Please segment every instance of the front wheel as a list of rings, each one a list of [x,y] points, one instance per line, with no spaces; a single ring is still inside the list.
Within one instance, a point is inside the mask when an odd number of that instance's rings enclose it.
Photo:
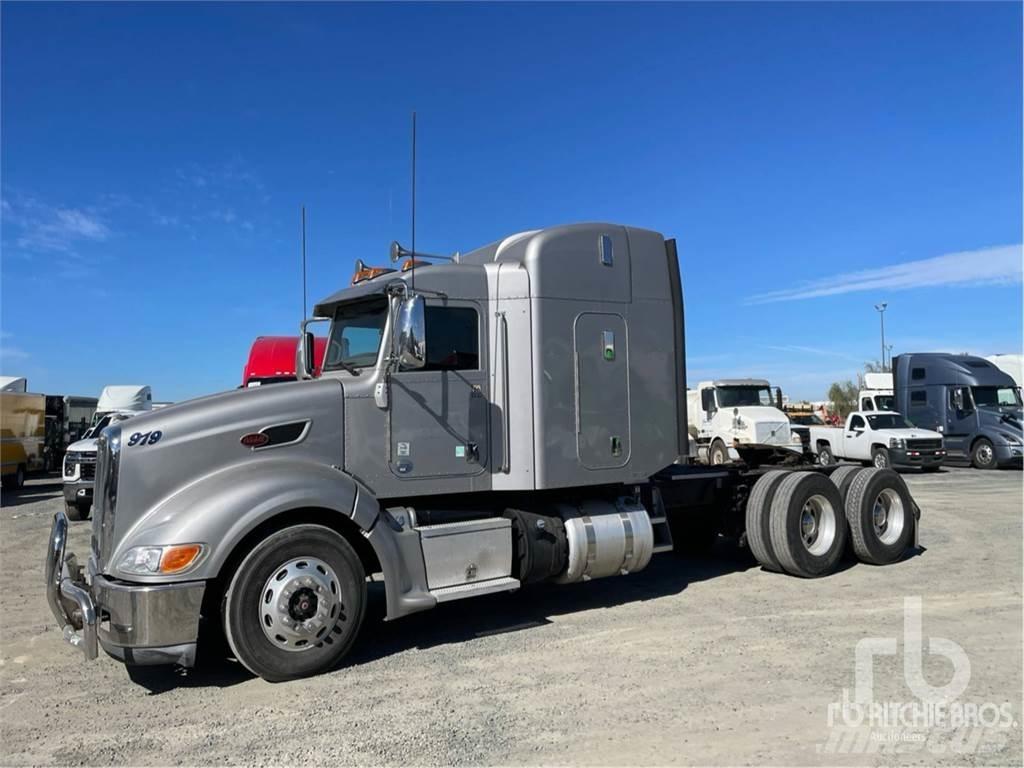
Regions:
[[[720,440],[715,440],[711,446],[709,453],[709,463],[712,465],[720,465],[728,463],[730,459],[727,448],[724,442]]]
[[[971,452],[971,462],[974,467],[980,469],[994,469],[996,466],[996,459],[994,449],[992,444],[987,438],[980,438],[974,445]]]
[[[890,467],[889,449],[879,446],[872,449],[872,465],[878,469],[886,469]]]
[[[87,520],[89,516],[91,508],[91,504],[80,502],[65,502],[66,514],[69,520],[78,521]]]
[[[829,466],[836,462],[830,448],[828,445],[823,445],[819,447],[817,455],[818,464],[822,466]]]
[[[250,671],[270,682],[278,682],[317,674],[332,669],[351,648],[355,641],[365,614],[366,594],[365,572],[359,557],[347,540],[337,532],[323,526],[306,524],[289,527],[272,534],[253,549],[236,570],[224,597],[223,618],[226,638],[235,657]]]

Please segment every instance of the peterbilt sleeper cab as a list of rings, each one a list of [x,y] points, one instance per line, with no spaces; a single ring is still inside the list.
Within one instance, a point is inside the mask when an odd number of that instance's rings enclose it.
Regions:
[[[201,618],[221,626],[234,657],[252,672],[272,682],[321,672],[336,664],[355,643],[366,609],[366,574],[382,574],[388,621],[455,600],[546,582],[567,583],[638,572],[694,529],[741,533],[754,524],[757,557],[775,569],[805,577],[832,573],[847,542],[849,512],[839,489],[822,471],[751,475],[741,467],[703,468],[675,462],[688,455],[682,295],[675,243],[652,231],[610,224],[581,224],[524,232],[433,265],[420,253],[390,268],[358,265],[351,285],[316,304],[313,315],[332,323],[320,377],[313,380],[313,337],[304,331],[297,350],[297,371],[308,380],[218,394],[173,406],[107,429],[99,439],[91,549],[85,563],[66,553],[68,518],[56,515],[47,552],[47,595],[67,639],[93,658],[100,648],[129,664],[194,663]],[[885,563],[902,555],[917,530],[915,509],[904,484],[884,473],[854,485],[863,558]],[[889,542],[872,538],[873,503],[884,493],[893,499]]]

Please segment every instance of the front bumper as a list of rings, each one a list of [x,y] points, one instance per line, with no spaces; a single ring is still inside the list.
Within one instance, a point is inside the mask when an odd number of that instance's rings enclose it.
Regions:
[[[93,500],[93,495],[94,481],[65,481],[63,487],[63,493],[66,502],[74,503],[85,502],[91,504]]]
[[[1024,446],[1006,442],[1004,443],[996,443],[993,445],[997,466],[1012,466],[1021,464],[1024,459]]]
[[[939,466],[945,462],[947,455],[946,449],[915,449],[889,448],[890,465],[905,467],[932,467]]]
[[[201,604],[206,582],[199,581],[164,584],[142,584],[125,582],[95,573],[87,583],[74,555],[66,555],[68,520],[62,511],[54,516],[47,552],[45,571],[47,600],[65,639],[72,645],[81,649],[88,660],[96,659],[99,646],[110,655],[128,664],[158,664],[177,663],[187,667],[194,664]]]

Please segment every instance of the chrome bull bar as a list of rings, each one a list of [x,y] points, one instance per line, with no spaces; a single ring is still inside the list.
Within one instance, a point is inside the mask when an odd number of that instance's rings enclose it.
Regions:
[[[80,578],[80,569],[75,562],[73,555],[66,559],[65,554],[69,523],[66,514],[62,511],[55,514],[51,529],[45,568],[46,594],[52,612],[62,630],[64,638],[70,644],[81,649],[88,661],[98,657],[98,629],[96,605],[89,591],[83,586],[84,582],[76,583],[76,578]]]

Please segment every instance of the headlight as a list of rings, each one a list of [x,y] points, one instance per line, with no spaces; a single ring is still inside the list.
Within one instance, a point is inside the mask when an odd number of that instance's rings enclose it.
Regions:
[[[889,443],[889,447],[894,449],[899,448],[905,448],[905,440],[902,438],[890,438]]]
[[[1006,433],[1002,433],[1002,435],[1008,444],[1013,445],[1021,445],[1021,440],[1019,437]]]
[[[63,467],[63,473],[65,477],[74,479],[78,471],[79,453],[69,453],[65,455]]]
[[[121,573],[143,575],[181,573],[189,569],[198,559],[203,549],[201,544],[183,544],[162,547],[140,546],[129,549],[121,559],[117,567]]]
[[[791,432],[791,436],[790,441],[795,444],[803,442],[799,434],[795,432]]]

